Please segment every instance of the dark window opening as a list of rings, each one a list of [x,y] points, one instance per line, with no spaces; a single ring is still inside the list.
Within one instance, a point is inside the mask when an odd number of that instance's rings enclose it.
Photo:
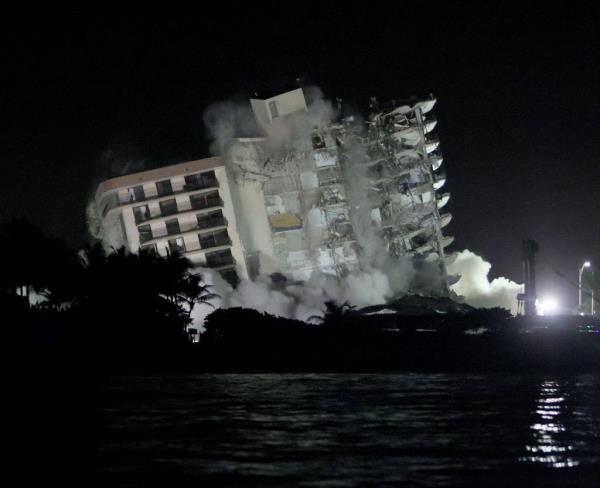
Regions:
[[[170,235],[177,234],[181,232],[179,222],[177,218],[173,219],[171,219],[166,221],[167,234]]]
[[[236,263],[235,262],[230,249],[223,250],[209,253],[206,254],[206,261],[208,267],[218,267],[228,265]]]
[[[164,180],[162,181],[156,182],[156,186],[158,195],[161,196],[169,195],[173,193],[172,185],[170,180]]]
[[[168,244],[170,252],[176,252],[183,253],[185,252],[185,248],[184,241],[182,237],[178,237],[178,238],[168,240]]]
[[[157,245],[155,244],[150,244],[152,245],[148,245],[141,247],[141,250],[148,253],[149,254],[154,255],[158,255]]]
[[[137,186],[128,188],[128,196],[127,200],[130,202],[138,201],[142,201],[145,199],[145,195],[142,184]]]
[[[235,269],[227,269],[222,271],[221,270],[220,274],[228,283],[234,287],[236,287],[240,283],[240,279]]]
[[[231,241],[228,235],[227,230],[219,230],[221,231],[212,232],[198,235],[201,249],[205,249],[215,247],[226,245],[231,245]]]
[[[176,200],[174,199],[169,199],[171,200],[162,201],[159,203],[161,211],[161,215],[163,216],[176,214],[178,212]]]
[[[194,210],[203,209],[213,207],[222,206],[223,203],[219,196],[219,193],[215,191],[207,194],[199,195],[192,195],[190,198],[191,205]]]
[[[189,191],[194,190],[208,188],[218,186],[218,181],[214,171],[209,171],[207,172],[194,174],[185,176],[185,190]]]
[[[223,215],[221,210],[215,210],[217,211],[212,211],[206,214],[197,214],[198,229],[207,229],[215,227],[227,225],[227,223]]]
[[[133,210],[136,224],[138,224],[145,221],[150,219],[151,218],[148,206],[144,205],[145,206],[135,207]]]
[[[153,237],[150,225],[146,224],[138,227],[139,233],[140,242],[143,243],[148,241],[152,239]]]

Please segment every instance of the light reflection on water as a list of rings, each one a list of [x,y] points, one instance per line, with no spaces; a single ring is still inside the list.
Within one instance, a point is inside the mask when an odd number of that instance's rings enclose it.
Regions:
[[[600,461],[600,379],[590,375],[552,378],[523,375],[397,374],[285,374],[231,375],[126,376],[107,378],[95,385],[94,432],[81,434],[93,444],[93,453],[86,462],[78,461],[78,466],[89,466],[86,476],[98,480],[96,486],[183,486],[279,487],[390,486],[557,487],[570,486],[598,488]]]
[[[579,465],[579,461],[572,457],[574,447],[563,439],[569,437],[561,434],[567,434],[567,429],[561,420],[561,416],[567,415],[566,409],[568,394],[563,392],[561,382],[557,381],[543,381],[540,387],[539,395],[535,412],[538,417],[536,422],[531,425],[534,444],[526,446],[526,450],[531,454],[520,459],[521,461],[545,464],[554,468],[571,468]]]

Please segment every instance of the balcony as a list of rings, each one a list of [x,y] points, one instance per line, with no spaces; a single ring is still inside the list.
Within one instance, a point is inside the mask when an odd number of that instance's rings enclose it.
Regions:
[[[437,124],[437,119],[435,115],[431,114],[425,118],[423,126],[424,128],[425,133],[429,133],[434,129]]]
[[[139,236],[140,243],[143,244],[153,239],[153,235],[151,231],[143,231],[145,232],[140,231]]]
[[[212,195],[208,197],[199,195],[197,199],[190,198],[190,202],[191,208],[179,209],[177,204],[165,206],[166,205],[161,206],[161,211],[155,215],[151,215],[147,206],[141,207],[134,207],[135,222],[139,225],[150,221],[159,220],[168,216],[184,214],[199,210],[204,210],[225,206],[223,201],[216,192],[214,196]],[[226,220],[223,225],[227,225]],[[198,227],[199,231],[203,227]]]
[[[450,198],[450,194],[451,193],[447,192],[442,194],[438,194],[436,199],[437,201],[437,208],[440,209],[444,207],[448,202]]]
[[[192,210],[202,210],[210,208],[219,207],[223,207],[224,203],[222,199],[218,196],[214,197],[199,199],[191,199],[191,206]]]
[[[212,268],[222,268],[220,267],[235,265],[235,260],[230,251],[226,250],[227,251],[221,251],[210,253],[206,255],[206,263],[207,267]]]
[[[437,149],[440,143],[438,139],[435,137],[430,137],[432,138],[428,138],[424,145],[425,150],[428,154],[431,153]]]
[[[143,244],[153,240],[155,240],[176,235],[183,235],[196,232],[202,230],[214,229],[227,226],[228,222],[226,218],[221,216],[220,218],[208,219],[192,226],[187,226],[183,228],[172,226],[171,228],[167,228],[166,234],[157,235],[153,235],[151,231],[140,231],[139,235],[140,237],[140,243]]]
[[[227,219],[222,216],[218,218],[214,218],[199,220],[197,226],[189,230],[205,230],[220,227],[226,227],[228,224]]]
[[[173,190],[172,188],[164,187],[154,195],[139,194],[134,197],[128,196],[119,200],[117,193],[113,193],[102,199],[101,204],[103,218],[112,210],[119,207],[156,200],[170,196],[174,196],[191,192],[204,190],[219,187],[219,183],[216,177],[209,178],[204,178],[203,180],[184,184],[181,190]]]
[[[434,179],[433,186],[435,190],[439,190],[445,183],[446,181],[446,177],[445,172],[441,171],[443,172],[438,173],[434,173]]]
[[[206,179],[201,182],[196,182],[188,183],[184,184],[183,189],[180,193],[182,193],[213,188],[219,187],[218,181],[216,178],[212,179]]]
[[[145,222],[152,219],[153,218],[150,213],[149,209],[147,205],[146,205],[138,207],[134,207],[133,211],[134,215],[135,223],[138,224]]]
[[[182,254],[186,252],[186,249],[185,244],[182,238],[175,238],[177,239],[172,239],[168,241],[168,246],[169,252],[176,252]]]
[[[161,205],[161,210],[160,215],[163,217],[174,215],[175,215],[180,212],[179,211],[176,203],[173,205],[164,205],[166,206]]]
[[[219,247],[224,246],[231,246],[232,242],[230,238],[228,237],[222,239],[200,243],[200,249],[203,250]]]
[[[232,242],[226,230],[206,235],[201,234],[197,237],[199,238],[200,249],[203,250],[224,246],[231,246]]]

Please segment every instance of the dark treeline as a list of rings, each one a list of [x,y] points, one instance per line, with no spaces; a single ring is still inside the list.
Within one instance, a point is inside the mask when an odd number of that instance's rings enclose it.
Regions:
[[[503,309],[476,309],[445,299],[406,297],[384,307],[396,309],[398,313],[370,313],[378,307],[357,311],[349,304],[325,303],[324,316],[316,317],[309,323],[276,317],[246,309],[219,309],[209,315],[199,343],[192,343],[188,333],[192,320],[190,314],[194,307],[209,306],[215,296],[199,275],[190,272],[190,263],[178,253],[163,257],[143,252],[135,254],[119,249],[107,253],[99,243],[76,253],[57,240],[48,238],[26,221],[17,220],[0,226],[0,304],[5,332],[4,353],[18,369],[64,366],[70,371],[179,370],[228,372],[239,371],[291,371],[466,370],[470,371],[548,369],[556,371],[598,369],[600,362],[600,328],[587,317],[558,317],[554,319],[513,318]]]
[[[77,253],[57,240],[46,237],[33,225],[21,219],[0,225],[0,303],[4,318],[7,354],[14,356],[16,364],[47,361],[68,363],[73,367],[96,367],[104,370],[113,368],[173,364],[190,348],[187,328],[191,323],[190,315],[194,306],[202,306],[214,297],[200,275],[190,273],[188,260],[175,252],[164,258],[151,253],[132,254],[121,248],[107,253],[99,243]]]
[[[206,330],[198,347],[200,353],[196,357],[202,370],[215,371],[265,372],[274,371],[413,371],[436,372],[460,371],[477,372],[503,372],[544,371],[558,373],[569,371],[600,371],[600,324],[585,317],[527,318],[513,318],[505,309],[476,309],[439,314],[433,311],[415,315],[389,314],[366,315],[354,312],[350,307],[329,303],[321,324],[313,325],[294,320],[278,318],[247,309],[217,310],[207,317]]]

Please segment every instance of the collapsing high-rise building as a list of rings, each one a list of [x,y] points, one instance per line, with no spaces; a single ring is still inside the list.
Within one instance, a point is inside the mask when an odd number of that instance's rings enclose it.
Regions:
[[[453,240],[441,231],[450,221],[451,215],[439,211],[448,202],[449,193],[439,193],[445,182],[438,139],[432,134],[436,121],[431,112],[435,99],[408,104],[396,103],[381,108],[373,99],[369,119],[335,116],[323,110],[310,114],[302,88],[270,98],[250,100],[254,114],[264,133],[264,137],[235,139],[227,155],[234,182],[232,188],[238,201],[240,233],[245,244],[249,269],[256,273],[281,271],[297,279],[307,279],[314,270],[343,275],[365,265],[393,266],[394,261],[414,257],[436,264],[444,272],[444,250]]]
[[[437,122],[431,112],[436,99],[380,105],[373,99],[368,118],[341,115],[341,111],[317,98],[307,103],[311,91],[299,88],[282,94],[249,100],[257,127],[255,136],[231,139],[223,146],[221,158],[181,164],[117,178],[101,184],[96,197],[105,235],[111,234],[111,245],[124,245],[133,250],[148,247],[163,255],[174,249],[188,255],[197,267],[211,267],[212,260],[230,279],[233,265],[242,278],[279,273],[293,280],[304,281],[317,271],[342,277],[359,269],[376,268],[389,275],[409,260],[438,277],[439,293],[446,289],[444,250],[453,240],[441,230],[451,221],[450,213],[440,213],[450,196],[440,191],[445,182],[438,139],[432,134]],[[198,178],[211,184],[194,185]],[[214,195],[214,205],[206,203]],[[227,253],[227,265],[221,258]]]

